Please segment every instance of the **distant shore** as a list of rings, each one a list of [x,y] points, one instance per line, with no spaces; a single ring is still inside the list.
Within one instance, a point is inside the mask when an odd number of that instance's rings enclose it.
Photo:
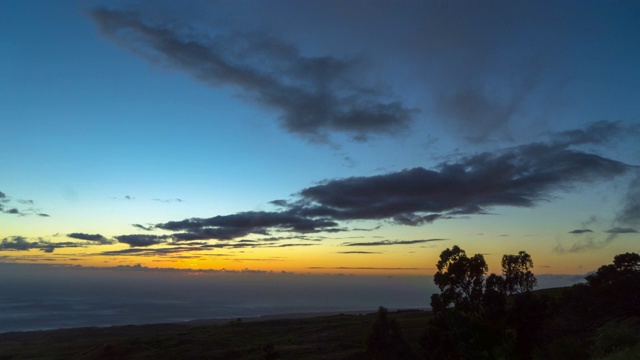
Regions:
[[[12,330],[0,332],[0,340],[4,335],[11,334],[18,334],[22,333],[29,334],[44,332],[69,331],[75,331],[81,329],[111,329],[137,327],[184,327],[213,326],[232,323],[253,322],[276,320],[286,320],[303,319],[319,317],[342,316],[340,315],[351,316],[368,315],[376,313],[377,309],[369,309],[367,310],[324,311],[308,312],[280,313],[240,317],[226,317],[199,319],[176,321],[145,323],[136,323],[105,325],[58,327],[23,330]],[[404,312],[405,311],[425,311],[429,309],[389,309],[392,311]]]

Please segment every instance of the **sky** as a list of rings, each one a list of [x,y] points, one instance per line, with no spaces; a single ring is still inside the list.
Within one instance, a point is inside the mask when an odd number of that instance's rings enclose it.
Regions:
[[[532,255],[535,274],[584,274],[610,262],[615,254],[640,251],[640,41],[640,4],[635,1],[182,1],[7,1],[0,2],[0,165],[0,263],[76,266],[88,269],[141,267],[240,272],[256,271],[303,274],[432,275],[440,252],[454,245],[485,256],[492,272],[500,272],[500,257],[523,250]]]

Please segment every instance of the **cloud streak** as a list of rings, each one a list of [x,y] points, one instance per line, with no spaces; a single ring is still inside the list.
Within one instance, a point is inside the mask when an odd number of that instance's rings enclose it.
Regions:
[[[392,241],[388,240],[371,242],[356,242],[358,243],[349,242],[343,243],[342,246],[382,246],[405,245],[412,245],[425,243],[429,242],[444,241],[448,239],[423,239],[421,240],[400,240]]]
[[[141,248],[136,248],[132,247],[127,249],[108,251],[101,252],[100,255],[111,256],[143,256],[147,257],[162,256],[173,257],[178,256],[183,257],[182,253],[195,252],[202,251],[206,251],[207,249],[199,247],[181,247],[161,248],[157,249]],[[198,256],[192,256],[195,257],[200,257]]]
[[[91,242],[95,244],[113,244],[115,240],[108,239],[105,237],[99,234],[95,234],[75,233],[69,233],[71,234],[67,234],[67,237],[75,239],[84,240]]]
[[[577,234],[592,233],[593,231],[589,229],[576,229],[569,232],[571,234]]]
[[[28,251],[33,249],[42,251],[46,253],[53,253],[56,248],[72,248],[83,247],[85,244],[74,242],[51,242],[39,237],[34,239],[32,239],[22,236],[11,236],[3,239],[0,243],[0,251],[12,250],[17,251]]]
[[[608,230],[605,232],[612,234],[621,234],[638,233],[638,230],[631,228],[626,228],[616,227]]]
[[[324,231],[334,232],[342,230],[337,227],[337,222],[324,219],[314,219],[298,215],[293,212],[246,212],[203,219],[195,218],[158,224],[154,226],[160,229],[172,231],[186,231],[173,234],[174,241],[186,241],[212,239],[228,240],[252,234],[267,235],[269,229],[289,231],[299,233],[312,233]]]
[[[118,242],[127,244],[132,247],[143,247],[165,243],[169,237],[165,235],[159,235],[137,234],[130,235],[121,235],[115,237]]]
[[[198,33],[166,24],[154,24],[144,20],[139,13],[98,8],[91,12],[91,18],[104,35],[124,47],[149,60],[162,62],[187,73],[194,78],[215,88],[230,87],[239,91],[246,100],[275,110],[280,113],[280,124],[289,132],[317,141],[326,141],[330,132],[348,133],[358,140],[365,140],[369,135],[394,133],[408,126],[415,111],[396,101],[387,100],[382,91],[377,88],[361,83],[355,75],[356,68],[362,65],[353,60],[346,60],[328,56],[311,57],[305,56],[293,45],[271,37],[256,33],[222,33],[212,34]]]
[[[624,133],[633,133],[629,128],[618,122],[597,122],[583,129],[553,134],[550,140],[517,146],[494,152],[486,152],[463,157],[454,162],[444,162],[432,169],[420,167],[379,175],[333,179],[299,191],[291,201],[277,200],[272,202],[280,211],[251,211],[205,218],[194,218],[155,224],[152,228],[168,231],[171,235],[124,235],[116,238],[133,246],[150,246],[168,241],[183,242],[218,240],[226,241],[247,236],[268,236],[273,232],[285,232],[299,234],[349,231],[341,224],[349,221],[382,220],[405,226],[417,226],[444,219],[452,219],[474,215],[490,214],[492,208],[500,206],[533,208],[542,202],[551,201],[557,192],[570,190],[579,185],[609,180],[626,174],[637,167],[579,149],[583,146],[603,145]],[[384,241],[343,243],[344,246],[374,246],[414,244],[445,239]],[[582,229],[572,231],[573,235],[589,231]]]
[[[636,175],[629,184],[622,209],[617,214],[616,219],[617,223],[639,227],[640,225],[640,171],[637,171]]]
[[[0,213],[22,216],[35,215],[42,217],[50,217],[50,214],[42,213],[40,209],[34,207],[35,203],[33,200],[19,199],[13,200],[3,192],[0,191]],[[23,207],[20,205],[25,205],[30,206],[25,209],[24,208],[20,209],[17,207]],[[8,209],[7,206],[11,206]],[[13,204],[17,203],[18,205]]]

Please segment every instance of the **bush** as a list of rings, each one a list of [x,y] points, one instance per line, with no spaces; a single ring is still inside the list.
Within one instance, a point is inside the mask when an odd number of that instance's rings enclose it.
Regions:
[[[370,359],[383,359],[387,360],[400,359],[415,359],[415,355],[405,340],[401,331],[395,319],[389,319],[387,309],[381,306],[378,311],[376,319],[373,324],[370,332],[365,339],[365,350]]]
[[[598,329],[595,338],[593,349],[594,356],[599,357],[603,357],[632,347],[640,343],[640,318],[636,317],[632,317],[622,321],[610,321]]]

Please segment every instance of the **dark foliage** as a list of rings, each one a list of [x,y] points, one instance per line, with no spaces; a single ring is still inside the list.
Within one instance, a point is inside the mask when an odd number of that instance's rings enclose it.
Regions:
[[[575,285],[565,290],[561,298],[550,306],[550,318],[541,331],[543,335],[542,342],[551,344],[544,350],[544,356],[551,358],[588,358],[592,354],[598,358],[639,345],[640,337],[631,335],[638,333],[638,321],[640,321],[640,255],[633,253],[626,253],[615,256],[612,264],[603,265],[594,273],[586,277],[586,283]],[[634,354],[635,358],[639,358],[640,354]]]
[[[484,276],[488,270],[488,266],[482,255],[477,254],[472,257],[467,257],[466,252],[455,245],[452,249],[447,249],[442,252],[439,260],[436,266],[438,270],[434,276],[434,281],[441,291],[441,293],[432,295],[432,308],[436,311],[442,311],[452,305],[459,311],[471,314],[478,315],[482,308],[482,299],[484,282]]]
[[[545,301],[531,295],[531,291],[537,282],[530,269],[534,266],[529,254],[521,250],[517,255],[504,255],[502,259],[502,276],[494,274],[487,276],[488,267],[481,253],[470,257],[458,246],[442,251],[433,280],[442,292],[432,296],[431,306],[435,316],[428,325],[420,344],[427,359],[484,359],[507,358],[529,359],[535,349],[547,307]]]
[[[390,319],[388,315],[388,310],[381,306],[377,312],[377,316],[368,335],[365,339],[365,351],[370,359],[391,360],[415,359],[415,355],[403,336],[402,332],[395,319]]]
[[[640,254],[626,253],[615,256],[612,264],[603,265],[594,273],[586,277],[586,283],[578,284],[564,290],[561,295],[554,298],[531,293],[537,281],[531,270],[533,262],[529,255],[522,251],[515,255],[504,255],[502,259],[502,276],[494,274],[486,276],[486,265],[481,255],[467,256],[464,251],[457,247],[443,251],[437,266],[438,271],[434,280],[442,292],[432,297],[433,316],[425,330],[420,344],[426,359],[565,359],[640,358]]]
[[[267,360],[274,360],[280,358],[280,354],[279,353],[275,348],[273,344],[268,344],[264,346],[262,350],[263,350],[264,359]]]

